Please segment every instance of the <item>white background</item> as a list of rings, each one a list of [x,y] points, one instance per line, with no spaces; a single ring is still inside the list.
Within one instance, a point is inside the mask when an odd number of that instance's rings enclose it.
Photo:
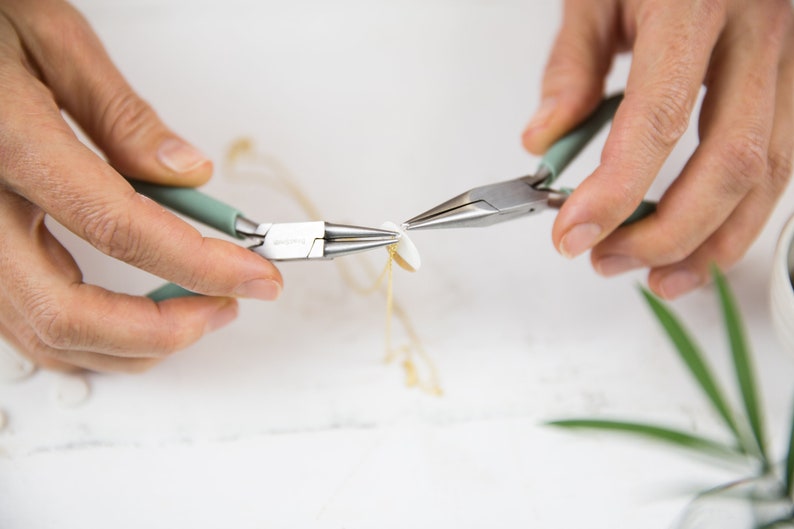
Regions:
[[[686,373],[639,295],[643,272],[605,281],[591,270],[587,258],[566,262],[549,242],[553,212],[487,229],[416,233],[424,265],[418,274],[396,273],[396,292],[440,372],[444,396],[439,398],[405,387],[400,366],[383,363],[383,298],[351,295],[333,262],[282,264],[286,288],[278,303],[242,302],[240,319],[142,376],[91,375],[92,398],[75,409],[64,409],[52,399],[58,376],[43,371],[18,384],[0,385],[0,407],[8,413],[9,426],[0,433],[0,527],[5,529],[49,527],[424,528],[434,527],[661,528],[672,526],[695,491],[741,476],[679,452],[614,436],[560,432],[543,425],[545,420],[580,415],[645,419],[721,437],[719,424]],[[538,161],[521,149],[520,132],[538,102],[541,73],[559,21],[559,2],[505,0],[220,2],[83,0],[78,2],[124,74],[170,125],[220,163],[230,143],[243,135],[291,169],[327,220],[369,225],[406,219],[470,187],[527,174]],[[767,287],[776,237],[794,205],[789,191],[761,237],[729,277],[745,314],[756,356],[774,450],[781,455],[788,419],[794,362],[775,337],[769,321]],[[260,221],[302,220],[300,209],[266,187],[229,182],[220,171],[206,189]],[[727,381],[727,356],[713,290],[706,288],[674,304]],[[87,281],[142,295],[160,280],[109,260],[62,233],[83,266]],[[596,166],[600,136],[559,182],[572,186]],[[696,143],[690,131],[650,195],[656,198]],[[629,64],[624,58],[610,78],[610,87],[619,90]],[[381,254],[368,256],[376,267],[386,260]]]

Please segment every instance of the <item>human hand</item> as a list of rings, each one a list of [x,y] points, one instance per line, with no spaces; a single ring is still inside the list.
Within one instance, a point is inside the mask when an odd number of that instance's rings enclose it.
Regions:
[[[616,53],[631,49],[633,56],[623,102],[617,112],[602,153],[600,165],[573,193],[557,215],[552,234],[556,247],[565,256],[574,257],[592,248],[591,260],[596,271],[608,277],[635,268],[649,268],[649,287],[663,298],[674,298],[706,283],[712,263],[725,270],[741,258],[761,230],[790,177],[794,147],[794,25],[790,0],[566,0],[562,25],[550,55],[543,80],[541,105],[523,134],[524,146],[537,155],[591,112],[604,94],[604,81]],[[706,90],[699,118],[699,145],[682,171],[662,197],[655,214],[630,226],[618,228],[638,205],[687,126],[702,84]]]
[[[237,317],[236,296],[275,300],[281,289],[281,276],[272,264],[236,244],[202,237],[199,232],[152,201],[136,194],[120,173],[160,184],[188,186],[203,184],[211,175],[213,164],[164,125],[150,107],[136,95],[112,63],[98,39],[82,16],[63,0],[0,0],[0,249],[0,332],[9,343],[41,365],[58,368],[83,368],[102,371],[141,371]],[[104,253],[207,296],[174,299],[156,303],[147,298],[115,293],[83,282],[78,265],[43,223],[47,214]],[[107,163],[81,143],[62,116],[61,109],[70,114],[107,157]]]

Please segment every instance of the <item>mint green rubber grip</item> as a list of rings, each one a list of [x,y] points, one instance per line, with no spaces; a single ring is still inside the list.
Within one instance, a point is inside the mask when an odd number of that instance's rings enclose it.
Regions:
[[[168,283],[148,293],[146,296],[156,302],[163,301],[169,299],[192,296],[196,296],[200,295],[173,283]]]
[[[548,171],[549,176],[543,185],[550,186],[559,176],[567,166],[614,115],[624,95],[618,94],[603,100],[593,113],[574,129],[552,145],[541,160],[536,174],[540,174],[544,170]]]
[[[642,219],[650,215],[656,211],[657,203],[643,200],[640,204],[635,210],[621,225],[624,226],[633,223]]]
[[[654,213],[657,207],[657,203],[652,201],[643,200],[631,215],[621,223],[621,226],[625,226],[641,220]],[[575,189],[570,188],[563,188],[558,191],[566,196],[571,194]]]
[[[128,179],[136,191],[175,211],[236,238],[245,238],[235,230],[237,218],[243,216],[240,211],[205,194],[194,188],[164,186]],[[197,294],[173,283],[168,283],[148,293],[147,297],[157,302],[180,297],[197,296]]]
[[[243,216],[240,211],[201,192],[194,188],[163,186],[129,179],[136,191],[175,211],[231,236],[241,239],[245,237],[236,231],[237,218]]]
[[[612,119],[619,105],[623,98],[623,94],[618,94],[603,100],[593,113],[574,129],[552,145],[540,162],[537,172],[548,171],[550,176],[542,183],[544,187],[550,186],[560,175],[567,166],[602,128],[607,123]],[[643,201],[629,217],[621,225],[627,225],[642,219],[656,211],[656,202]],[[564,190],[569,194],[572,190]]]

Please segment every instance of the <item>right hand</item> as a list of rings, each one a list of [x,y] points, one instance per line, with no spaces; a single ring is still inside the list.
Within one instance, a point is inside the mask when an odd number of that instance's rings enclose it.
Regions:
[[[762,229],[791,178],[794,148],[794,8],[789,0],[566,0],[563,24],[550,55],[543,82],[543,103],[523,135],[526,148],[536,154],[544,153],[551,143],[589,114],[602,98],[606,76],[616,52],[632,50],[632,62],[623,100],[615,116],[597,169],[580,184],[558,212],[551,235],[560,253],[571,258],[590,250],[593,266],[601,275],[610,276],[638,268],[647,268],[649,288],[666,299],[673,299],[708,282],[713,264],[726,271],[742,257]],[[620,225],[640,203],[690,121],[702,86],[707,87],[698,118],[699,144],[683,169],[659,200],[655,213],[629,226]]]
[[[279,295],[283,281],[273,264],[234,243],[202,237],[198,231],[152,201],[135,193],[121,174],[164,185],[197,186],[210,179],[213,164],[163,124],[152,109],[136,95],[111,62],[99,40],[82,16],[63,0],[0,0],[0,249],[0,333],[12,345],[39,365],[63,369],[80,368],[103,371],[141,371],[199,339],[203,334],[227,324],[237,316],[236,296],[273,300]],[[145,297],[119,294],[85,283],[73,258],[44,225],[47,214],[104,253],[206,296],[173,299],[157,303]],[[60,113],[63,108],[107,157],[107,163],[79,141]]]

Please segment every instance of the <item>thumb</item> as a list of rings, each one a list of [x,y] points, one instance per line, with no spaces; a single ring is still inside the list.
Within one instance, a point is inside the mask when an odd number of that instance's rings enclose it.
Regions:
[[[160,119],[150,105],[137,95],[114,65],[96,34],[78,11],[65,2],[48,2],[45,9],[25,7],[26,3],[17,4],[15,16],[20,26],[20,34],[40,71],[41,76],[53,92],[60,105],[69,113],[107,157],[116,170],[128,176],[169,185],[200,185],[208,180],[212,172],[212,165],[207,157],[168,128]],[[57,23],[56,31],[51,28],[54,19]],[[63,34],[69,35],[69,39],[63,39]]]
[[[617,29],[619,10],[614,1],[596,2],[589,0],[566,0],[562,24],[550,53],[543,77],[541,102],[522,135],[523,144],[528,151],[535,154],[543,154],[552,143],[579,123],[593,110],[603,95],[605,78],[611,65],[612,58],[617,48]]]

